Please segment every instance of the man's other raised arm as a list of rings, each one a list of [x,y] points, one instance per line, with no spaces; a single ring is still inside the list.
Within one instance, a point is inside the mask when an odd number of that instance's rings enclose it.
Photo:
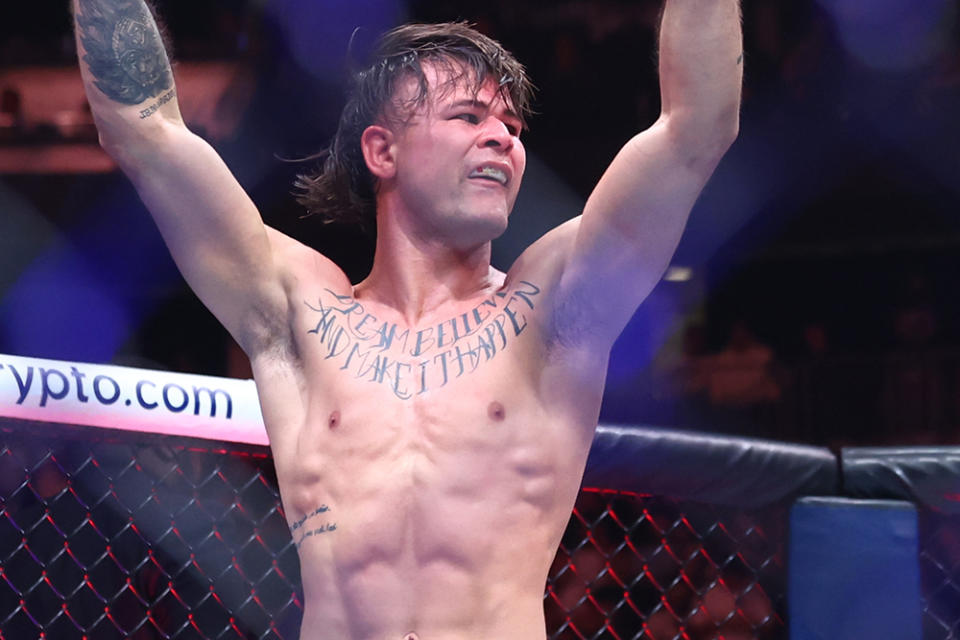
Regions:
[[[152,214],[178,266],[191,287],[249,353],[264,347],[285,315],[283,287],[267,231],[256,208],[213,149],[185,127],[178,106],[172,71],[156,22],[144,0],[73,0],[75,30],[81,69],[87,95],[98,127],[101,144],[130,178]]]
[[[662,18],[659,58],[662,112],[655,124],[629,141],[614,159],[588,200],[581,221],[557,229],[568,250],[560,281],[552,328],[561,343],[577,344],[585,340],[592,346],[610,346],[637,307],[661,278],[676,248],[693,205],[719,161],[738,133],[743,57],[739,0],[667,0]]]

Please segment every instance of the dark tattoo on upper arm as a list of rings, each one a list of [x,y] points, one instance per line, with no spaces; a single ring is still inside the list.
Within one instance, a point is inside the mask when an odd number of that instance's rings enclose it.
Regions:
[[[738,57],[736,63],[738,65],[742,64],[744,58],[744,54],[742,52]]]
[[[173,77],[169,62],[156,22],[143,0],[79,0],[76,21],[79,38],[86,53],[84,60],[94,78],[96,87],[111,99],[122,104],[135,105],[168,92],[173,86]]]
[[[326,505],[321,505],[312,511],[306,514],[290,526],[291,533],[295,540],[295,546],[299,549],[307,538],[337,530],[336,523],[325,522],[317,525],[307,522],[317,518],[317,517],[328,513],[331,509]]]
[[[314,327],[307,333],[317,336],[327,359],[332,359],[342,365],[338,368],[351,374],[356,378],[387,386],[397,398],[407,400],[431,390],[443,387],[451,380],[470,374],[505,350],[510,342],[519,337],[528,325],[526,312],[535,308],[541,288],[527,281],[521,281],[512,289],[495,294],[469,311],[432,326],[420,329],[402,328],[395,323],[385,322],[368,313],[362,304],[351,296],[338,294],[328,289],[316,303],[304,302],[308,308],[319,315]]]

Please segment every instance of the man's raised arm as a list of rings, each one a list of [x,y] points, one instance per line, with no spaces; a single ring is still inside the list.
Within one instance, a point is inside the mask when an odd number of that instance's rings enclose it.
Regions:
[[[273,322],[282,322],[285,295],[267,231],[255,207],[214,150],[185,127],[180,113],[172,71],[155,18],[144,0],[73,0],[75,30],[84,85],[100,135],[101,144],[131,179],[154,218],[180,270],[197,294],[249,353],[263,347],[274,333]]]
[[[719,161],[738,133],[743,57],[739,0],[666,0],[660,34],[660,73],[662,112],[655,125],[631,139],[613,161],[588,200],[580,223],[567,226],[573,235],[561,278],[552,330],[562,342],[576,343],[587,338],[595,346],[610,346],[639,304],[661,278],[676,248],[693,205]]]

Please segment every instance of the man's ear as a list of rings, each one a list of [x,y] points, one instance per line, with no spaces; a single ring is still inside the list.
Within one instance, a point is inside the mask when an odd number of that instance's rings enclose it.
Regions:
[[[367,167],[377,180],[391,179],[396,173],[396,161],[394,153],[394,133],[389,129],[379,125],[371,125],[364,130],[361,137],[361,148]]]

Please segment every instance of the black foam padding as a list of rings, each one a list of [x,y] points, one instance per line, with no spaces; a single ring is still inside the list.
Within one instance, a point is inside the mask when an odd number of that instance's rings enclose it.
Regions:
[[[948,514],[960,514],[960,447],[945,447],[848,448],[842,449],[842,470],[845,493],[853,497],[908,500]]]
[[[646,427],[599,425],[586,467],[583,485],[590,487],[605,487],[727,506],[757,508],[801,495],[832,495],[838,491],[838,467],[835,455],[825,448]]]

